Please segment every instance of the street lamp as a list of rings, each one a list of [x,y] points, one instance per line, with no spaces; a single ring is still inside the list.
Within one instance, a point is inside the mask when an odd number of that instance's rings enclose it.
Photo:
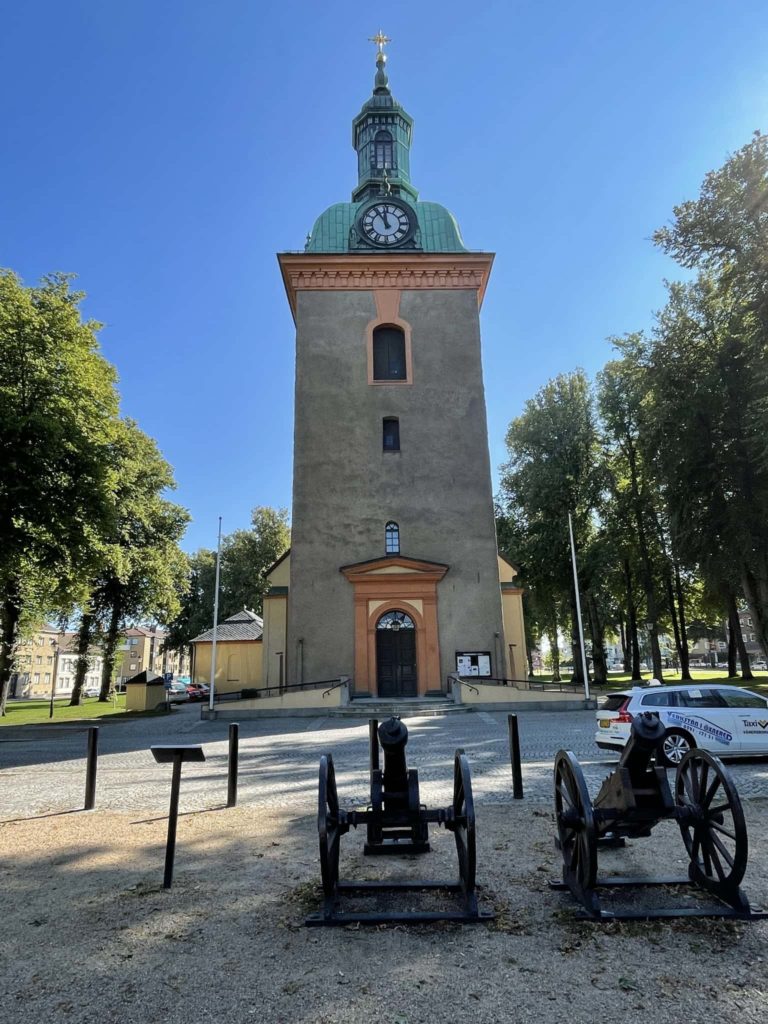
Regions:
[[[51,688],[49,714],[49,718],[53,718],[54,712],[54,705],[55,689],[58,665],[59,647],[59,643],[55,637],[50,641],[50,645],[53,649],[53,655],[54,657],[51,684]]]

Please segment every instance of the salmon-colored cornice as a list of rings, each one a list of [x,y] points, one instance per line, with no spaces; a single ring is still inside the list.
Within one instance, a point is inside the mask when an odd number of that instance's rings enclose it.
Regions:
[[[494,258],[492,253],[411,253],[279,253],[278,258],[288,299],[295,320],[296,310],[296,292],[303,290],[373,291],[379,289],[415,290],[438,289],[472,289],[477,291],[478,308],[482,305]]]
[[[340,571],[349,581],[355,581],[371,579],[380,583],[386,580],[401,581],[408,578],[412,574],[423,578],[432,577],[439,581],[448,573],[449,566],[445,564],[422,560],[400,555],[394,555],[352,564],[340,567]],[[389,575],[380,573],[376,571],[393,567],[411,571]]]

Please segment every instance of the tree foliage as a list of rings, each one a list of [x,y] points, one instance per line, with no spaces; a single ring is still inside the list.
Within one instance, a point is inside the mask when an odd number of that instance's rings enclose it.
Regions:
[[[252,512],[250,529],[236,531],[222,538],[219,605],[219,621],[246,607],[261,615],[263,605],[263,598],[268,588],[265,573],[290,545],[290,533],[287,510],[267,507],[255,507]],[[178,649],[212,626],[214,601],[216,552],[207,549],[201,549],[189,558],[185,592],[181,598],[180,610],[169,626],[167,643],[170,648]]]
[[[734,634],[738,631],[738,600],[747,600],[764,654],[768,655],[768,230],[768,137],[757,132],[750,142],[705,178],[699,197],[675,208],[673,222],[655,233],[654,242],[686,268],[699,272],[694,281],[668,284],[668,299],[650,335],[630,334],[614,341],[616,355],[597,376],[599,455],[584,413],[590,402],[588,382],[579,374],[579,394],[564,391],[564,376],[546,385],[511,425],[506,439],[511,458],[504,469],[502,503],[504,521],[516,524],[515,537],[528,573],[526,581],[538,598],[530,604],[542,623],[563,598],[566,533],[563,526],[563,508],[575,508],[586,601],[595,627],[604,619],[621,633],[626,667],[638,675],[643,620],[649,624],[654,674],[661,678],[660,630],[673,633],[684,676],[687,672],[689,620],[696,631],[714,603]],[[750,673],[744,645],[734,636],[728,653],[732,672],[738,650],[744,676]],[[593,629],[593,648],[599,645],[599,629]]]
[[[42,614],[47,608],[68,606],[81,598],[102,551],[104,530],[110,516],[115,477],[111,450],[118,404],[114,370],[99,353],[96,337],[100,324],[82,319],[79,306],[84,295],[71,290],[67,275],[53,275],[44,279],[40,286],[28,288],[9,270],[0,272],[0,464],[3,468],[0,478],[0,705],[3,709],[18,639],[18,626],[23,607],[34,607]]]

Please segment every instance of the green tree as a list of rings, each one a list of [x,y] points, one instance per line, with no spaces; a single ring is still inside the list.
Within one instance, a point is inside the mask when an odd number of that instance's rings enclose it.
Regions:
[[[751,609],[762,648],[768,653],[768,534],[765,525],[768,515],[768,461],[763,457],[764,433],[768,428],[764,413],[766,402],[761,377],[768,354],[754,344],[752,317],[740,293],[702,275],[696,282],[670,285],[668,302],[658,317],[654,343],[647,355],[648,372],[655,382],[648,442],[654,449],[657,465],[664,478],[670,511],[671,533],[687,565],[698,567],[712,593],[721,594],[724,615],[732,614],[736,588],[740,588]]]
[[[219,609],[219,617],[221,621],[247,606],[260,615],[263,607],[263,597],[269,587],[264,573],[289,548],[290,534],[287,510],[267,507],[257,507],[252,510],[251,529],[237,530],[222,538]],[[212,626],[215,580],[215,552],[201,548],[197,553],[189,557],[185,590],[179,612],[170,624],[166,644],[170,649],[178,649]]]
[[[100,570],[92,582],[89,605],[81,618],[78,648],[86,652],[98,634],[102,641],[103,663],[100,700],[108,701],[113,682],[117,646],[122,630],[129,621],[169,622],[179,612],[181,596],[186,582],[187,560],[178,545],[189,520],[187,511],[163,497],[165,491],[175,486],[172,470],[158,450],[155,442],[141,431],[131,419],[118,422],[114,445],[114,454],[118,472],[109,534],[104,537]],[[84,653],[77,664],[71,704],[79,703],[87,666]]]
[[[624,522],[624,530],[634,532],[648,619],[651,624],[650,639],[653,675],[659,680],[663,679],[662,658],[658,639],[661,615],[660,601],[657,586],[654,553],[654,522],[653,518],[654,486],[647,462],[643,457],[642,436],[646,420],[644,406],[649,386],[642,368],[641,354],[646,344],[641,334],[635,334],[613,341],[623,358],[609,362],[598,375],[598,402],[611,464],[613,497],[617,507],[628,517]]]
[[[588,545],[593,532],[593,513],[599,502],[602,480],[590,385],[584,371],[578,370],[551,380],[526,404],[522,415],[511,423],[506,438],[509,460],[502,469],[502,494],[506,509],[519,517],[519,531],[524,540],[526,562],[541,608],[550,620],[547,630],[553,650],[557,647],[556,631],[563,625],[554,619],[561,603],[570,608],[575,680],[583,683],[569,545],[568,512],[572,514],[577,553]]]
[[[168,625],[165,643],[169,649],[180,650],[188,644],[191,639],[210,628],[212,621],[214,602],[216,552],[203,548],[188,557],[185,578],[177,592],[180,606],[177,614]]]
[[[768,339],[768,136],[757,131],[751,141],[727,160],[724,166],[706,176],[698,198],[675,207],[673,223],[655,232],[654,242],[684,266],[701,272],[700,280],[693,287],[679,286],[671,291],[674,322],[672,334],[678,336],[685,324],[686,303],[696,324],[689,334],[691,345],[708,357],[705,367],[710,394],[719,376],[719,397],[729,404],[726,410],[720,401],[714,410],[698,407],[699,433],[706,444],[706,452],[726,457],[728,476],[721,493],[714,496],[721,521],[738,505],[749,514],[738,541],[726,545],[733,558],[741,588],[752,613],[761,647],[768,658],[768,534],[766,530],[766,491],[765,470],[768,463]],[[736,486],[736,502],[731,502],[730,486]],[[667,324],[662,321],[661,336],[668,337]],[[691,355],[678,348],[678,356]],[[695,376],[688,384],[699,384]]]
[[[100,324],[82,319],[79,306],[84,294],[70,290],[70,279],[64,275],[47,276],[38,287],[26,288],[14,273],[0,271],[0,464],[3,468],[0,478],[0,709],[4,715],[8,684],[18,642],[18,627],[25,598],[40,609],[71,606],[81,596],[98,558],[104,525],[109,520],[114,479],[110,448],[118,405],[114,370],[99,353],[96,337]]]
[[[237,530],[225,537],[222,544],[220,612],[223,619],[246,607],[261,615],[263,605],[263,597],[269,587],[264,574],[287,549],[290,543],[290,533],[287,510],[267,507],[257,507],[252,510],[250,530]]]

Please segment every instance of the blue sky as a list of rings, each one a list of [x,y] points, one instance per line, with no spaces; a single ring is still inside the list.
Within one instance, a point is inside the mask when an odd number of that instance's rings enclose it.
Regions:
[[[608,336],[648,326],[664,295],[662,280],[680,272],[649,243],[651,231],[669,219],[674,203],[696,195],[704,174],[768,125],[768,11],[763,0],[646,0],[642,3],[391,2],[387,5],[229,0],[27,2],[5,6],[0,51],[4,125],[0,140],[0,264],[15,269],[30,284],[51,270],[75,271],[88,297],[86,313],[104,322],[102,351],[118,368],[123,407],[158,443],[176,471],[178,500],[194,515],[184,546],[215,546],[218,514],[226,532],[247,525],[253,505],[291,506],[294,332],[274,253],[301,247],[317,215],[332,202],[346,201],[357,178],[350,123],[373,87],[374,47],[365,40],[381,26],[391,38],[388,69],[393,93],[415,119],[411,176],[423,199],[444,203],[456,214],[468,247],[498,254],[482,316],[491,462],[502,463],[507,424],[547,378],[580,365],[593,374],[609,356]]]

